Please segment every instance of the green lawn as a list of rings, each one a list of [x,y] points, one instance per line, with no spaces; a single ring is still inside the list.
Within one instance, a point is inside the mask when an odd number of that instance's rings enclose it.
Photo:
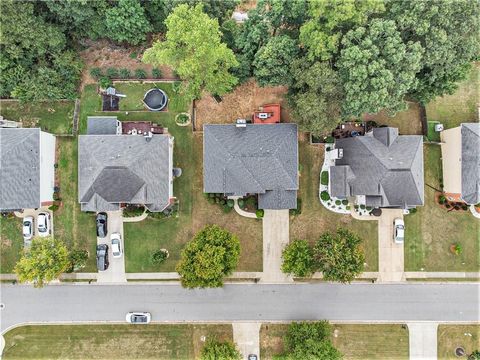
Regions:
[[[55,134],[72,134],[74,106],[74,101],[41,101],[32,103],[24,104],[18,101],[6,100],[2,100],[0,104],[0,113],[5,119],[17,121],[21,121],[24,127],[39,127],[43,130]]]
[[[427,126],[428,124],[427,137],[429,141],[437,142],[440,142],[440,132],[435,131],[435,125],[440,123],[437,121],[428,121]]]
[[[189,103],[185,98],[174,93],[172,83],[159,82],[151,83],[132,82],[130,83],[118,82],[114,84],[117,91],[120,93],[127,95],[127,97],[120,100],[119,106],[119,110],[132,111],[147,111],[142,101],[145,94],[148,90],[156,87],[166,91],[169,100],[167,107],[167,112],[171,112],[176,113],[183,112],[188,110]]]
[[[446,95],[442,97],[438,97],[426,106],[427,116],[428,120],[438,121],[444,124],[445,128],[451,128],[459,125],[464,122],[477,121],[477,107],[479,103],[479,97],[480,61],[473,64],[467,79],[459,84],[457,91],[451,95]]]
[[[126,325],[59,325],[25,326],[14,329],[5,334],[5,348],[3,354],[3,359],[126,359],[149,359],[182,360],[198,358],[203,346],[202,337],[233,341],[232,329],[231,325],[189,325],[159,325],[135,326],[124,324]]]
[[[408,359],[409,355],[409,340],[408,329],[399,324],[377,325],[337,324],[332,324],[332,340],[335,347],[342,353],[345,360],[357,360],[372,359],[393,360]],[[283,341],[288,325],[284,324],[263,324],[260,333],[260,354],[261,358],[267,360],[274,359],[274,356],[282,354],[285,350]]]
[[[20,257],[23,246],[22,225],[21,219],[14,217],[5,218],[0,215],[0,273],[12,273],[16,263]]]
[[[290,240],[301,239],[305,239],[313,243],[318,239],[321,234],[327,231],[334,231],[339,227],[345,227],[360,235],[363,240],[363,245],[366,261],[365,271],[378,271],[378,244],[377,221],[361,221],[353,219],[350,215],[343,215],[332,212],[326,209],[320,202],[318,193],[320,177],[320,171],[323,161],[323,146],[310,145],[304,138],[299,143],[300,177],[300,187],[299,196],[302,200],[302,212],[300,216],[291,217],[290,226]]]
[[[438,348],[438,360],[451,360],[458,359],[454,352],[457,347],[463,347],[467,354],[471,354],[475,350],[480,350],[480,325],[439,325],[437,334]]]
[[[436,145],[424,145],[425,206],[418,208],[418,212],[405,217],[406,234],[405,241],[405,271],[420,271],[423,267],[424,271],[478,271],[479,263],[480,222],[474,218],[470,212],[454,211],[449,212],[435,203],[435,191],[431,187],[439,189],[442,176],[441,151],[440,147]],[[449,247],[453,243],[460,243],[463,248],[462,254],[458,255],[451,254]]]

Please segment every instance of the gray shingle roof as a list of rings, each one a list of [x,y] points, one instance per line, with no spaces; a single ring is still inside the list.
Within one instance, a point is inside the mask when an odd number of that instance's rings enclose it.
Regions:
[[[11,210],[31,208],[36,208],[40,207],[40,129],[36,128],[0,128],[0,210]]]
[[[343,197],[362,195],[367,195],[366,200],[374,206],[391,207],[398,207],[402,208],[423,205],[424,199],[423,162],[423,144],[422,137],[414,135],[399,136],[397,129],[387,128],[379,128],[363,136],[335,140],[335,147],[343,150],[343,158],[335,161],[335,166],[330,168],[330,190],[332,196]]]
[[[117,132],[117,117],[104,116],[100,117],[87,117],[87,134],[92,135],[115,135]]]
[[[107,211],[119,208],[119,203],[145,204],[152,211],[162,211],[169,203],[169,181],[171,174],[169,136],[165,135],[153,135],[149,142],[143,136],[121,135],[80,135],[79,140],[79,200],[84,211]]]
[[[204,191],[208,193],[223,193],[234,196],[243,196],[247,194],[259,194],[259,207],[263,209],[283,209],[296,207],[296,190],[298,190],[298,157],[297,124],[289,124],[256,125],[250,124],[243,128],[237,128],[234,123],[227,125],[204,125]]]
[[[462,147],[462,199],[469,204],[476,204],[480,202],[480,123],[465,123],[461,125]]]

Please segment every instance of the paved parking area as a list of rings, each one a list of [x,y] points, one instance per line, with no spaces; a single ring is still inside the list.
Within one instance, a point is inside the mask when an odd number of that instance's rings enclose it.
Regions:
[[[284,248],[289,242],[289,209],[283,210],[265,210],[263,220],[263,273],[261,278],[261,282],[272,283],[292,282],[293,281],[291,277],[284,274],[281,270],[282,259],[281,258],[282,252]]]
[[[48,213],[50,216],[50,235],[54,235],[54,223],[53,219],[54,217],[52,211],[47,208],[49,207],[41,207],[41,208],[34,210],[36,209],[26,209],[22,212],[14,212],[15,216],[16,216],[23,219],[24,217],[31,216],[34,218],[34,228],[33,237],[38,236],[37,227],[38,223],[37,222],[37,218],[39,213],[44,212]]]
[[[109,247],[109,252],[108,256],[109,262],[109,266],[107,270],[98,272],[97,282],[109,282],[113,283],[126,282],[125,267],[125,256],[123,252],[124,248],[124,241],[123,224],[122,211],[114,211],[110,212],[107,212],[108,219],[107,236],[104,238],[97,238],[97,244],[107,244]],[[113,258],[110,237],[113,232],[120,232],[121,238],[122,257],[118,258]]]
[[[382,214],[378,222],[379,259],[379,274],[378,281],[385,282],[393,282],[405,280],[404,271],[404,244],[396,244],[393,239],[393,225],[394,219],[398,218],[403,219],[403,210],[399,209],[382,209]]]
[[[248,360],[248,355],[253,354],[257,355],[258,359],[260,359],[260,338],[259,334],[261,323],[254,322],[254,323],[248,322],[250,323],[239,322],[241,323],[233,323],[233,338],[236,345],[238,349],[241,353],[244,360]]]

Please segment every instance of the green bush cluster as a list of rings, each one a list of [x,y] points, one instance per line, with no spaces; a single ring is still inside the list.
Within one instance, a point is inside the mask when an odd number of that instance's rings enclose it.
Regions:
[[[156,79],[158,79],[162,78],[162,71],[158,68],[153,68],[151,72],[152,73],[152,77]]]
[[[129,69],[123,68],[122,67],[119,71],[119,77],[122,79],[129,79],[131,77],[131,73]]]
[[[151,259],[153,264],[158,265],[162,264],[168,257],[168,251],[162,249],[154,252]]]
[[[147,74],[145,70],[141,68],[139,68],[135,70],[135,78],[140,79],[145,79],[147,76]]]
[[[262,209],[257,209],[255,213],[257,218],[260,219],[264,217],[264,210]]]
[[[145,210],[145,206],[127,205],[123,210],[123,217],[134,217],[139,216],[143,214]]]
[[[211,205],[215,204],[219,205],[226,214],[231,212],[234,206],[234,200],[230,199],[227,199],[227,198],[224,194],[220,193],[204,193],[204,196]]]
[[[330,200],[330,196],[328,192],[326,191],[322,191],[320,195],[321,199],[321,200],[326,201]]]
[[[320,180],[322,185],[326,185],[325,186],[329,184],[329,175],[328,171],[322,171],[321,174],[321,178]]]

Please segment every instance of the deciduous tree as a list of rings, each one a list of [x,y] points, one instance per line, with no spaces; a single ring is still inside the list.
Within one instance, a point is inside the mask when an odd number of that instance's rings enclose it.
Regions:
[[[124,41],[134,45],[145,41],[147,33],[151,31],[151,26],[146,17],[144,9],[137,0],[119,0],[117,5],[107,10],[105,19],[108,32],[108,37],[115,41],[123,42]]]
[[[422,48],[418,42],[404,44],[394,21],[375,19],[366,27],[359,27],[347,33],[342,41],[343,48],[337,64],[345,93],[345,98],[343,109],[345,116],[359,116],[363,113],[376,113],[384,108],[392,115],[407,108],[403,96],[416,87],[416,75],[421,67]]]
[[[188,243],[182,251],[180,261],[177,265],[176,270],[181,276],[182,285],[189,288],[200,287],[221,287],[225,276],[230,275],[236,267],[238,262],[240,250],[240,246],[238,238],[227,231],[216,225],[205,226],[205,228],[195,235],[194,239]]]
[[[242,356],[233,343],[229,342],[222,342],[212,339],[208,340],[202,349],[200,360],[241,360]]]
[[[303,58],[292,61],[291,70],[291,82],[287,99],[291,109],[292,117],[299,125],[301,130],[310,132],[314,135],[320,136],[330,132],[341,120],[341,106],[344,95],[341,83],[337,72],[333,70],[328,62],[316,62],[312,64]]]
[[[159,65],[165,64],[174,68],[177,73],[186,83],[183,93],[192,98],[198,98],[204,89],[213,94],[222,95],[231,90],[238,80],[233,75],[229,73],[229,69],[238,65],[233,52],[222,42],[217,19],[210,19],[202,10],[201,3],[192,8],[184,4],[176,7],[166,20],[167,32],[165,41],[154,43],[153,47],[145,51],[143,62]]]
[[[303,240],[295,240],[286,246],[282,253],[282,271],[285,273],[292,274],[297,277],[305,277],[309,276],[313,273],[314,269],[314,264],[313,251],[307,241]]]
[[[328,232],[321,235],[314,247],[314,256],[318,270],[323,272],[324,279],[328,281],[336,281],[344,283],[349,283],[359,274],[363,271],[365,257],[360,246],[362,241],[359,236],[345,229],[340,228],[333,234]]]
[[[42,287],[49,282],[56,279],[71,266],[68,250],[62,241],[49,237],[44,238],[33,238],[31,244],[30,248],[24,249],[22,256],[15,266],[14,270],[17,275],[20,282],[33,282],[35,287]]]

